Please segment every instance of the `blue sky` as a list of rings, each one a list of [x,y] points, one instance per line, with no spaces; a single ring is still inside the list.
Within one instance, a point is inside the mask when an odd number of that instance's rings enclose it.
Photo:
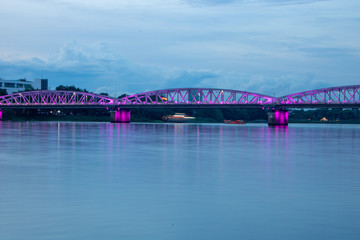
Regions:
[[[278,96],[295,92],[317,88],[345,85],[360,84],[360,0],[354,0],[208,0],[149,0],[145,1],[129,0],[118,1],[114,0],[95,1],[91,0],[0,0],[0,77],[7,79],[16,79],[25,77],[29,80],[42,77],[49,79],[50,86],[54,88],[58,85],[74,85],[96,92],[108,92],[112,95],[141,92],[149,90],[182,87],[206,87],[236,89]]]

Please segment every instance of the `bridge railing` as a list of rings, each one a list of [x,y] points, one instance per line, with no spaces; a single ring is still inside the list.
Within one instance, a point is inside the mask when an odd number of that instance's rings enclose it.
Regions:
[[[210,104],[214,105],[219,104],[270,104],[276,101],[276,98],[270,96],[253,93],[249,92],[232,90],[222,89],[198,88],[182,88],[178,89],[168,89],[152,91],[127,96],[123,98],[119,99],[119,105],[135,105],[158,104],[166,105],[169,104],[171,105],[176,104]]]
[[[273,106],[280,105],[287,105],[291,107],[298,105],[316,106],[325,105],[345,105],[349,106],[354,105],[360,105],[360,85],[347,86],[319,89],[292,94],[277,98],[271,96],[249,92],[224,89],[202,88],[188,88],[168,89],[145,92],[128,96],[118,99],[106,96],[91,93],[68,91],[47,90],[45,91],[33,91],[10,94],[11,95],[0,96],[0,106],[53,105],[90,105],[99,106],[103,105],[124,106],[138,105],[142,106],[147,105],[205,105],[250,105],[254,106],[265,105],[269,105]]]
[[[292,94],[284,96],[279,98],[278,103],[283,104],[289,104],[294,105],[298,104],[305,105],[314,105],[325,104],[330,105],[334,104],[338,105],[344,104],[342,105],[351,104],[360,104],[360,85],[352,85],[350,86],[346,86],[327,88],[319,89],[297,93]]]
[[[116,100],[112,98],[105,96],[89,93],[82,92],[64,91],[48,90],[50,91],[33,91],[16,93],[4,96],[0,96],[0,105],[34,105],[109,105],[114,104]]]

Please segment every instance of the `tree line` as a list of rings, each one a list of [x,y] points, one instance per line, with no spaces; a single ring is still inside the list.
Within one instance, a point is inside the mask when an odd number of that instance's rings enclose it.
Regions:
[[[321,121],[319,120],[325,117],[325,118],[330,121],[352,120],[360,121],[360,112],[358,108],[350,109],[335,108],[331,109],[319,109],[303,110],[305,109],[298,110],[294,110],[290,111],[289,118],[290,119],[304,121]]]

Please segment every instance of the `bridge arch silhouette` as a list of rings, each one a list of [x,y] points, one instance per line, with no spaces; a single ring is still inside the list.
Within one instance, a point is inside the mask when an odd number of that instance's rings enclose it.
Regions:
[[[297,108],[360,108],[360,85],[352,85],[350,86],[344,86],[318,89],[290,94],[278,98],[272,96],[256,93],[244,91],[226,89],[204,88],[181,88],[167,89],[151,91],[130,95],[119,99],[112,97],[91,93],[84,92],[52,90],[43,90],[15,93],[3,96],[0,96],[0,120],[2,117],[2,109],[11,108],[19,108],[23,109],[32,108],[105,108],[113,111],[111,118],[113,122],[130,122],[130,117],[131,109],[138,108],[265,108],[269,110],[269,125],[272,121],[275,125],[287,125],[288,114],[286,109]]]
[[[124,97],[119,100],[120,105],[185,105],[252,105],[271,104],[277,101],[277,98],[271,96],[250,92],[235,90],[208,88],[176,88],[174,89],[167,89],[144,92]]]
[[[287,95],[278,98],[277,104],[280,104],[289,107],[315,107],[313,106],[322,107],[330,107],[334,106],[343,107],[359,107],[360,101],[360,85],[352,85],[348,86],[342,86],[326,88],[318,89],[307,91],[300,92]]]
[[[23,108],[32,108],[30,107],[43,108],[56,106],[60,107],[71,106],[75,108],[85,106],[87,107],[92,106],[102,106],[111,105],[115,104],[116,99],[110,97],[92,93],[71,91],[53,90],[41,90],[37,91],[32,91],[9,94],[10,95],[0,96],[0,108],[17,108],[15,107]]]

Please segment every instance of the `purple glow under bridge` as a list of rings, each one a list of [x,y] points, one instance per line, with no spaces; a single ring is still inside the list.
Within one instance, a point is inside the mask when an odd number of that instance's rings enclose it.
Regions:
[[[191,108],[199,108],[203,107],[210,108],[253,107],[298,108],[339,107],[360,107],[360,85],[347,86],[327,88],[308,91],[288,95],[278,98],[261,94],[243,91],[222,89],[202,88],[183,88],[159,90],[140,93],[124,97],[120,99],[91,93],[67,91],[45,90],[47,91],[34,91],[10,94],[11,95],[0,96],[0,108],[50,108],[55,106],[59,108],[96,108],[100,107],[113,108],[154,108],[158,107],[165,108],[182,108],[186,107]]]

